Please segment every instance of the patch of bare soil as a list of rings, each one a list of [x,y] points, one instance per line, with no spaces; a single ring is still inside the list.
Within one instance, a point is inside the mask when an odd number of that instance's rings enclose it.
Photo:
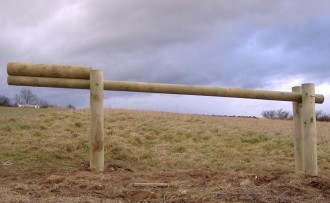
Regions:
[[[190,202],[300,202],[330,202],[330,179],[324,176],[312,177],[303,174],[281,173],[259,174],[248,174],[241,172],[225,172],[206,170],[187,170],[167,171],[153,170],[137,171],[114,164],[106,166],[106,171],[102,174],[95,174],[89,171],[87,166],[82,167],[81,169],[74,172],[49,174],[42,175],[35,179],[36,174],[31,171],[14,171],[9,168],[1,168],[0,202],[82,202]]]

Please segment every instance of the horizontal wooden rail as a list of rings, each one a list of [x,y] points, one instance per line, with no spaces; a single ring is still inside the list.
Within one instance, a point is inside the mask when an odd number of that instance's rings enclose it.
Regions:
[[[185,85],[167,84],[155,83],[135,82],[113,81],[108,81],[104,80],[104,90],[123,91],[140,92],[159,93],[174,94],[195,95],[208,96],[227,97],[242,98],[257,99],[270,100],[285,101],[302,102],[302,94],[294,92],[274,91],[260,90],[233,88],[198,86]],[[8,76],[7,81],[9,85],[31,86],[48,87],[65,88],[86,89],[90,88],[90,80],[74,79],[51,78],[18,76]],[[324,96],[316,93],[315,98],[315,103],[324,103]]]
[[[17,76],[24,76],[39,77],[60,78],[82,79],[89,79],[90,77],[90,72],[91,68],[90,67],[82,66],[74,66],[62,65],[38,64],[20,63],[12,62],[7,64],[7,71],[8,75]]]

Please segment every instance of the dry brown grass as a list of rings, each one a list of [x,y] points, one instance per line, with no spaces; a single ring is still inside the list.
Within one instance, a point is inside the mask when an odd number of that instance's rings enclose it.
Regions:
[[[189,115],[149,112],[117,110],[107,110],[106,115],[106,138],[107,142],[106,146],[108,159],[122,160],[131,164],[135,167],[135,163],[143,168],[148,167],[152,167],[170,169],[209,169],[228,170],[252,172],[275,171],[294,171],[293,158],[293,142],[292,121],[287,121],[259,119],[234,118],[216,117],[197,115]],[[330,174],[329,161],[329,143],[330,137],[326,132],[330,132],[330,123],[318,123],[319,135],[319,164],[322,173]]]
[[[228,186],[227,190],[218,191],[219,187],[225,188],[224,183],[216,182],[223,175],[230,177],[228,181],[241,174],[242,178],[236,181],[247,181],[256,187],[258,180],[251,178],[258,174],[294,174],[294,169],[292,121],[238,118],[231,118],[208,116],[125,110],[105,110],[105,155],[106,169],[105,176],[109,173],[108,180],[113,179],[113,173],[121,173],[122,178],[129,176],[125,173],[139,173],[146,171],[156,174],[160,171],[164,174],[181,171],[205,171],[205,175],[212,171],[216,171],[215,182],[210,181],[209,194],[214,198],[218,195],[226,197],[240,192],[240,182],[237,187]],[[78,174],[82,171],[86,172],[88,165],[88,154],[89,114],[88,110],[21,109],[16,108],[0,108],[0,167],[3,172],[1,176],[3,182],[10,183],[8,187],[0,184],[1,189],[15,198],[27,198],[28,194],[24,188],[16,190],[17,184],[26,184],[28,188],[36,184],[42,184],[47,177],[52,174]],[[330,123],[318,122],[318,147],[319,171],[321,177],[330,177]],[[89,195],[91,202],[103,199],[96,195]],[[50,193],[41,194],[39,199],[48,198],[51,193],[51,188]],[[194,182],[193,176],[188,175],[186,179]],[[289,175],[290,182],[294,181],[295,176]],[[123,200],[129,200],[128,193]],[[119,199],[118,195],[109,199]],[[65,179],[66,183],[70,185],[70,181]],[[246,201],[238,197],[238,201]],[[193,196],[190,200],[196,200]],[[34,191],[46,189],[42,188]]]

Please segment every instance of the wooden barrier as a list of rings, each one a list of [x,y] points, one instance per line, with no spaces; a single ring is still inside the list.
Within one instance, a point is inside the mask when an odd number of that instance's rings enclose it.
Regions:
[[[124,91],[158,93],[209,96],[244,98],[283,101],[289,101],[293,102],[294,138],[295,164],[296,171],[304,171],[308,174],[314,176],[318,176],[317,159],[316,128],[315,109],[315,103],[324,103],[324,96],[319,94],[314,94],[314,84],[303,84],[302,87],[293,87],[292,92],[260,90],[233,88],[199,86],[168,84],[137,82],[109,81],[103,80],[103,71],[93,70],[89,67],[37,64],[15,63],[8,63],[7,68],[8,76],[7,81],[9,85],[48,87],[63,88],[86,89],[90,89],[91,124],[90,147],[90,166],[92,171],[103,172],[104,168],[104,143],[103,145],[104,129],[103,96],[103,90]]]
[[[121,91],[141,92],[156,93],[191,95],[210,96],[225,97],[240,98],[257,99],[270,100],[283,101],[302,102],[302,97],[301,93],[294,92],[274,91],[258,90],[235,88],[214,87],[185,85],[152,83],[138,82],[112,81],[104,81],[104,90]],[[9,85],[30,86],[62,88],[85,89],[89,89],[89,80],[53,78],[34,77],[18,76],[8,76],[7,81]],[[315,97],[315,103],[324,103],[324,95],[317,94]]]

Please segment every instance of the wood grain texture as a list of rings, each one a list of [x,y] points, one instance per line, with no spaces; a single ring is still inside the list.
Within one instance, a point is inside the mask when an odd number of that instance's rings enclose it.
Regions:
[[[294,147],[295,165],[295,169],[297,172],[305,170],[304,165],[304,156],[303,129],[302,110],[302,103],[297,102],[293,102],[293,113],[294,133]],[[294,92],[300,93],[303,91],[302,90],[301,86],[296,86],[292,88],[293,93]]]
[[[303,100],[302,105],[302,109],[304,132],[304,158],[305,172],[309,175],[313,176],[317,176],[318,174],[317,155],[317,136],[316,125],[315,102],[315,89],[314,84],[308,83],[302,85],[302,98]]]
[[[103,87],[103,71],[97,70],[92,70],[90,74],[90,99],[91,119],[91,123],[90,146],[90,167],[92,171],[97,172],[104,172],[104,121],[103,98],[104,94]]]
[[[83,79],[89,79],[90,75],[90,67],[82,66],[61,65],[49,64],[40,64],[22,63],[12,62],[7,64],[7,71],[8,75],[17,76],[26,76],[37,77],[60,78]]]

